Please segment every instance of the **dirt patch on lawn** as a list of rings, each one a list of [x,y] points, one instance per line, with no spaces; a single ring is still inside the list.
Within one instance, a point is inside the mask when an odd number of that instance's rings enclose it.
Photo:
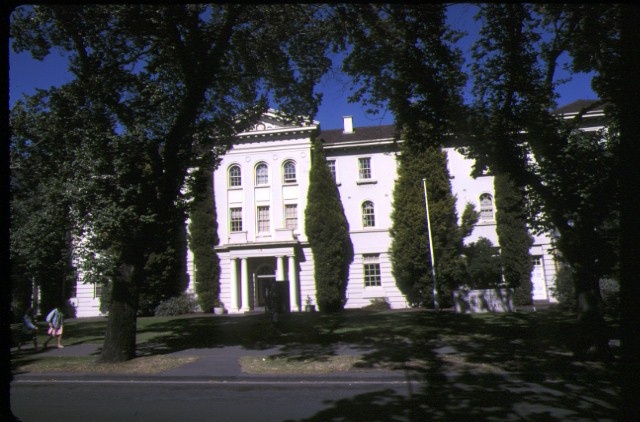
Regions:
[[[156,374],[173,369],[188,363],[196,361],[199,357],[187,356],[182,357],[173,356],[156,355],[136,358],[125,362],[117,363],[100,363],[96,361],[95,357],[59,357],[43,359],[16,367],[16,371],[24,372],[45,373],[50,373],[54,372],[63,373],[117,374]]]

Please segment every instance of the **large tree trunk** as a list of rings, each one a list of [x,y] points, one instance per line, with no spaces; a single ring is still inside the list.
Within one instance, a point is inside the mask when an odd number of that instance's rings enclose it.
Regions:
[[[578,358],[593,358],[601,360],[610,360],[612,356],[608,341],[609,341],[609,329],[604,317],[604,308],[599,285],[599,276],[588,270],[577,271],[575,275],[575,280],[577,311],[577,337],[575,347],[575,353]]]
[[[104,362],[112,363],[121,362],[132,359],[136,356],[136,325],[138,293],[136,278],[136,270],[132,264],[122,264],[112,284],[112,295],[104,343],[100,360]]]

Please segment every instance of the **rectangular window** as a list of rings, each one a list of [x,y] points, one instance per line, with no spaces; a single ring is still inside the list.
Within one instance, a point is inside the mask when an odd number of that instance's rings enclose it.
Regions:
[[[231,208],[230,211],[230,231],[233,232],[240,232],[243,230],[242,217],[242,208]]]
[[[270,216],[269,214],[270,210],[270,206],[257,206],[257,213],[258,233],[266,233],[270,232]]]
[[[362,158],[358,158],[359,173],[359,179],[362,180],[367,180],[372,178],[371,159],[370,157],[366,157]]]
[[[101,298],[102,294],[102,290],[103,288],[102,284],[97,283],[95,284],[94,285],[94,299],[99,298]]]
[[[296,230],[298,227],[298,221],[297,204],[285,204],[285,228],[291,230]]]
[[[327,160],[327,165],[332,176],[335,182],[336,181],[337,183],[336,168],[336,164],[335,160]]]
[[[363,254],[364,276],[364,283],[366,287],[381,286],[381,274],[378,254]]]

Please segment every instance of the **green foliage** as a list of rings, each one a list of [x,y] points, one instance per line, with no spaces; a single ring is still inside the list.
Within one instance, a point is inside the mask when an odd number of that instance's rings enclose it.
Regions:
[[[600,288],[606,313],[615,318],[619,318],[621,309],[620,308],[621,303],[620,292],[620,284],[618,280],[611,278],[604,278],[600,280]]]
[[[65,138],[67,128],[65,119],[60,116],[37,113],[31,114],[28,109],[38,100],[32,100],[27,103],[19,102],[11,112],[10,120],[13,132],[10,146],[11,160],[11,217],[10,224],[11,276],[14,295],[25,308],[32,305],[33,287],[38,287],[40,291],[40,306],[42,311],[63,305],[69,297],[75,282],[76,274],[71,255],[72,242],[71,229],[73,223],[66,185],[69,174],[68,162],[71,158],[69,145],[59,140]]]
[[[310,172],[309,189],[307,195],[307,207],[305,211],[305,231],[311,247],[314,263],[314,273],[316,288],[316,300],[321,312],[336,312],[342,310],[346,301],[346,290],[348,282],[350,264],[353,260],[353,246],[350,239],[348,222],[345,216],[338,189],[327,165],[321,142],[316,139],[313,145],[312,162]]]
[[[267,106],[267,97],[275,98],[276,106],[287,115],[314,116],[321,97],[314,92],[314,85],[332,64],[325,55],[328,45],[320,9],[309,5],[249,5],[231,4],[175,5],[148,5],[36,6],[17,10],[12,17],[11,31],[14,51],[30,51],[36,58],[43,58],[54,48],[68,56],[70,73],[74,79],[61,88],[36,96],[26,109],[26,115],[53,116],[60,122],[49,130],[40,125],[49,138],[69,147],[71,159],[57,161],[61,165],[70,163],[66,191],[70,199],[76,236],[87,243],[86,252],[110,257],[104,276],[111,278],[110,319],[101,358],[114,362],[135,356],[135,318],[139,307],[147,313],[158,300],[183,290],[185,245],[184,229],[186,196],[183,191],[188,169],[196,164],[202,151],[223,150],[235,134],[253,125]],[[40,145],[25,124],[23,136],[33,147]],[[64,101],[53,101],[55,94]]]
[[[394,113],[396,126],[406,133],[405,142],[411,142],[427,130],[432,140],[441,139],[450,131],[451,125],[462,113],[461,89],[466,84],[466,77],[461,69],[463,61],[461,51],[451,46],[462,35],[451,30],[446,24],[446,5],[441,3],[387,4],[368,4],[341,4],[336,6],[338,14],[343,19],[335,21],[346,30],[346,40],[353,45],[344,61],[344,71],[353,77],[354,85],[352,99],[370,107],[369,111],[373,113],[384,107]]]
[[[472,289],[489,289],[501,287],[502,283],[502,271],[500,258],[498,248],[494,246],[490,240],[482,237],[478,241],[465,246],[464,250],[466,258],[466,271],[469,277],[465,281],[465,285]]]
[[[460,283],[463,277],[464,268],[461,256],[464,235],[468,233],[469,219],[475,217],[471,210],[465,211],[465,221],[462,229],[458,226],[455,208],[455,198],[451,193],[450,177],[448,172],[446,155],[440,148],[432,147],[411,151],[403,144],[402,154],[399,158],[398,177],[394,191],[391,234],[392,238],[391,253],[392,271],[398,286],[411,304],[418,306],[430,306],[433,302],[433,284],[426,218],[424,191],[422,179],[426,177],[434,253],[435,257],[437,290],[440,306],[449,306],[452,299],[451,293]]]
[[[194,199],[191,207],[189,233],[189,246],[194,256],[195,278],[195,287],[199,305],[204,312],[212,312],[214,306],[218,306],[220,289],[219,278],[219,259],[213,248],[220,242],[217,233],[217,221],[215,211],[215,198],[213,194],[213,183],[212,179],[213,171],[208,166],[197,170],[193,175],[193,187]]]
[[[145,283],[140,286],[139,306],[138,313],[142,315],[151,315],[155,307],[162,301],[179,294],[185,290],[188,284],[186,269],[187,251],[186,238],[187,234],[184,219],[176,219],[175,228],[163,231],[163,237],[158,239],[156,243],[158,249],[147,256],[145,267]]]
[[[500,246],[500,255],[506,287],[514,289],[513,299],[516,306],[528,305],[532,304],[532,289],[531,272],[533,268],[533,262],[529,251],[533,244],[533,240],[526,222],[525,199],[525,190],[517,188],[506,174],[496,174],[494,180],[496,215],[496,229]]]
[[[391,305],[386,297],[379,297],[381,298],[376,298],[370,299],[370,304],[363,307],[362,309],[370,311],[385,311],[391,309]]]
[[[554,282],[555,287],[552,292],[553,296],[557,299],[560,306],[573,311],[576,310],[576,300],[574,276],[573,272],[570,267],[565,265],[560,268],[556,275]]]
[[[161,302],[155,309],[154,314],[157,317],[177,316],[196,312],[198,304],[196,299],[190,294],[182,294],[179,296],[173,297]]]

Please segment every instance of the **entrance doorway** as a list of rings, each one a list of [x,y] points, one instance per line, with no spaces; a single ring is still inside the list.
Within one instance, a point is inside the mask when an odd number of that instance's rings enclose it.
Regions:
[[[275,280],[275,271],[273,267],[265,264],[259,267],[256,271],[254,275],[254,308],[261,308],[265,307],[266,301],[266,291],[271,285]]]

